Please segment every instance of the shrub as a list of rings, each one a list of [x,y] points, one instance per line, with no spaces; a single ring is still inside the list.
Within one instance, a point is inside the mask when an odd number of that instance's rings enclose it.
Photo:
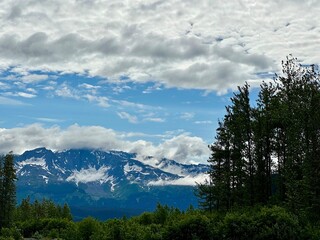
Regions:
[[[10,239],[19,240],[23,239],[23,238],[19,230],[15,227],[10,227],[12,228],[2,228],[1,231],[1,237],[3,237],[5,239]]]
[[[177,219],[176,222],[173,222],[172,225],[167,226],[167,227],[164,233],[164,239],[173,240],[178,240],[205,239],[209,239],[210,237],[209,220],[206,216],[199,214],[186,214],[185,217],[180,220]]]
[[[90,240],[91,236],[95,233],[100,231],[101,227],[99,222],[95,219],[91,217],[89,217],[82,220],[82,221],[78,223],[79,237],[84,240]]]
[[[249,210],[246,212],[233,212],[227,213],[223,220],[217,226],[217,232],[220,238],[225,239],[239,239],[237,240],[245,239],[268,240],[268,239],[281,240],[291,239],[292,240],[297,239],[301,239],[301,228],[298,221],[297,217],[293,215],[288,212],[283,208],[276,206],[270,208],[266,207],[256,210]]]

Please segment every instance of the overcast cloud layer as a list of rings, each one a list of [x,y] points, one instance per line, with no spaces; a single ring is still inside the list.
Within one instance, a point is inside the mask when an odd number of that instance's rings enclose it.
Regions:
[[[142,82],[152,81],[171,87],[194,89],[201,89],[223,93],[246,81],[255,84],[259,79],[258,73],[278,70],[278,62],[291,52],[305,63],[319,63],[320,55],[313,52],[320,47],[319,34],[319,1],[273,0],[269,1],[247,0],[230,1],[210,0],[133,1],[63,0],[50,1],[36,0],[5,0],[0,3],[1,32],[0,37],[0,66],[4,69],[11,67],[22,66],[25,74],[32,70],[84,73],[94,76],[100,76],[112,81],[116,81],[125,76],[127,81]]]

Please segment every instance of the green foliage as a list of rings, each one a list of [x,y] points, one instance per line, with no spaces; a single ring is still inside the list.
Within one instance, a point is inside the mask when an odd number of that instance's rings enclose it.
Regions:
[[[216,228],[216,233],[219,239],[255,239],[260,240],[275,239],[279,240],[292,239],[302,239],[301,234],[303,229],[300,225],[297,217],[291,214],[283,208],[275,206],[270,208],[265,207],[258,209],[251,210],[249,209],[227,213],[221,222],[220,221]]]
[[[16,227],[13,227],[9,228],[3,228],[2,227],[0,236],[3,238],[7,239],[22,240],[23,238],[23,237],[20,232]]]
[[[306,227],[302,229],[302,237],[301,239],[315,240],[319,240],[320,238],[320,223],[316,224],[317,225],[313,225],[309,223],[308,223]]]
[[[85,240],[90,240],[94,233],[100,232],[100,227],[101,229],[100,223],[95,219],[91,217],[90,217],[83,219],[78,225],[79,235],[80,239]]]
[[[21,231],[24,237],[30,237],[37,233],[42,235],[44,236],[48,236],[51,232],[51,234],[56,233],[60,236],[64,236],[68,235],[67,232],[69,231],[76,235],[77,230],[75,230],[75,223],[72,222],[66,219],[65,219],[46,218],[48,219],[42,219],[38,220],[36,219],[32,219],[28,221],[20,222],[17,223],[18,228],[22,230]],[[73,239],[75,238],[65,237],[63,238],[68,239]]]
[[[35,219],[56,218],[60,218],[70,220],[72,220],[72,217],[70,209],[68,205],[64,203],[63,207],[54,203],[52,200],[44,199],[43,198],[41,202],[37,200],[36,200],[32,203],[30,202],[30,198],[28,197],[25,199],[23,199],[20,205],[16,207],[15,214],[15,220],[18,221],[27,221],[30,219]]]
[[[201,214],[197,213],[198,214],[192,214],[186,215],[182,218],[180,219],[176,219],[176,221],[172,222],[172,224],[167,226],[165,230],[163,239],[174,240],[180,240],[203,239],[210,239],[210,236],[209,219],[205,216]]]

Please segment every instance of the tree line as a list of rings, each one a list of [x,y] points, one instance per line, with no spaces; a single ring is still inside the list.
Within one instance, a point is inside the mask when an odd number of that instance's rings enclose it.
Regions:
[[[196,240],[222,240],[220,239],[232,240],[236,239],[241,240],[253,239],[262,240],[272,239],[277,240],[302,240],[319,239],[320,235],[320,229],[303,221],[283,207],[274,206],[270,207],[259,207],[240,209],[231,212],[223,213],[216,211],[211,213],[197,209],[191,207],[185,211],[158,204],[156,208],[153,212],[146,212],[138,216],[129,219],[125,217],[118,219],[109,219],[105,221],[100,221],[91,217],[88,217],[78,222],[71,221],[65,218],[45,218],[37,219],[33,218],[23,221],[17,221],[11,228],[2,228],[0,235],[0,240],[22,240],[23,238],[44,239],[87,240]]]
[[[250,101],[250,86],[246,84],[238,89],[231,99],[231,104],[226,107],[226,113],[223,119],[219,121],[214,143],[210,145],[211,155],[208,161],[210,165],[209,178],[204,184],[199,184],[197,193],[199,197],[201,206],[209,211],[215,210],[228,210],[243,206],[274,204],[283,205],[295,213],[304,214],[308,219],[320,220],[320,110],[320,83],[319,72],[315,65],[304,66],[300,65],[297,59],[290,56],[282,64],[282,75],[276,75],[273,81],[261,85],[256,102]]]

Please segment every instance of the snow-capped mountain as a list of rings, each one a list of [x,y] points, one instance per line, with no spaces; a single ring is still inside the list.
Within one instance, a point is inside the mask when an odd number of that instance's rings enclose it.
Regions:
[[[145,164],[135,159],[135,154],[114,151],[106,152],[95,150],[69,150],[61,152],[54,152],[44,148],[40,148],[31,151],[27,151],[21,155],[16,157],[16,162],[17,174],[19,181],[25,184],[30,184],[35,183],[39,184],[44,183],[73,182],[77,184],[82,183],[94,183],[108,185],[112,193],[117,186],[120,186],[124,183],[137,184],[141,186],[147,186],[151,181],[162,180],[168,181],[177,179],[182,177]]]
[[[17,185],[18,193],[18,197],[22,198],[28,195],[32,198],[40,198],[45,197],[52,198],[60,202],[68,202],[72,205],[87,205],[100,207],[105,205],[124,208],[139,207],[140,210],[148,210],[157,202],[166,199],[165,203],[177,203],[178,207],[182,202],[180,198],[186,193],[187,188],[190,194],[194,187],[185,185],[194,184],[194,179],[202,178],[208,169],[208,165],[190,165],[178,163],[172,160],[164,159],[154,162],[150,165],[138,160],[136,154],[114,151],[110,151],[106,152],[97,150],[76,149],[54,152],[45,148],[39,148],[33,150],[27,151],[20,155],[15,157],[15,161],[18,180]],[[182,196],[176,196],[181,191]],[[141,203],[142,199],[148,202]],[[186,204],[191,204],[185,199]]]

